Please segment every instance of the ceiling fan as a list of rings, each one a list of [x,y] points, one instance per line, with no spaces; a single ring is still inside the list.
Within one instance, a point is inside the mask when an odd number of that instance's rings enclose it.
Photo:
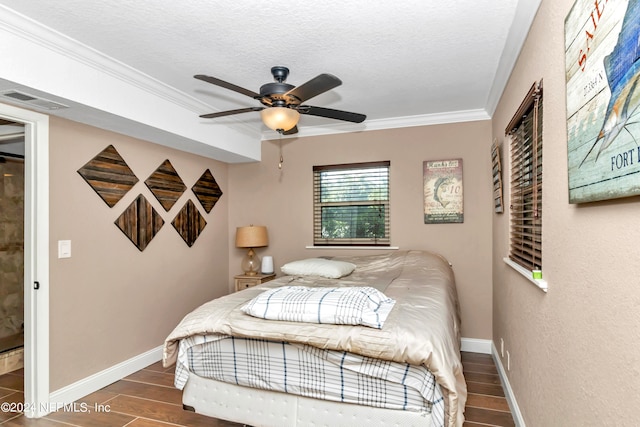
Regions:
[[[275,66],[270,69],[275,82],[262,85],[258,93],[207,75],[194,75],[195,78],[239,93],[260,101],[263,106],[250,107],[219,112],[200,115],[201,118],[215,118],[248,112],[260,111],[263,122],[268,127],[284,135],[294,134],[298,132],[297,124],[301,114],[316,116],[356,123],[361,123],[366,119],[366,115],[350,112],[301,104],[312,98],[342,84],[341,80],[330,74],[321,74],[301,85],[295,86],[285,83],[289,73],[289,69],[283,66]]]

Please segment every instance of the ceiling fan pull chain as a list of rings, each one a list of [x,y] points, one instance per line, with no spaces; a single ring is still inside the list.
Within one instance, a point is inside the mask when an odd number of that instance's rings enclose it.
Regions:
[[[279,137],[279,144],[280,158],[279,162],[278,167],[281,171],[284,159],[283,161],[282,148],[282,131],[278,131]]]

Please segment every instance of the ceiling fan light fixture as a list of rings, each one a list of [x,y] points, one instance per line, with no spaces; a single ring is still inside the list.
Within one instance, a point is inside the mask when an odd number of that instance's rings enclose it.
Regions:
[[[299,120],[300,116],[299,112],[294,109],[285,107],[270,107],[261,110],[261,117],[264,124],[271,129],[275,131],[281,130],[285,132],[295,127]]]

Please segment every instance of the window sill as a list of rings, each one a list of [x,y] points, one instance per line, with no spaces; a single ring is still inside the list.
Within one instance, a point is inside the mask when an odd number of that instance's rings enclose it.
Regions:
[[[528,270],[506,257],[502,259],[504,262],[522,275],[537,287],[546,293],[548,289],[548,285],[546,281],[542,279],[533,279],[532,272]]]
[[[307,249],[357,249],[378,250],[397,250],[400,248],[396,246],[314,246],[313,245],[304,247]]]

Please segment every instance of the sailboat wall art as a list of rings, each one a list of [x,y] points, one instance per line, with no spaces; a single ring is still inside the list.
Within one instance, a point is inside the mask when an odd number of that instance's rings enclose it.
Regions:
[[[577,0],[565,20],[565,54],[568,153],[569,203],[581,203],[640,195],[640,0]]]

